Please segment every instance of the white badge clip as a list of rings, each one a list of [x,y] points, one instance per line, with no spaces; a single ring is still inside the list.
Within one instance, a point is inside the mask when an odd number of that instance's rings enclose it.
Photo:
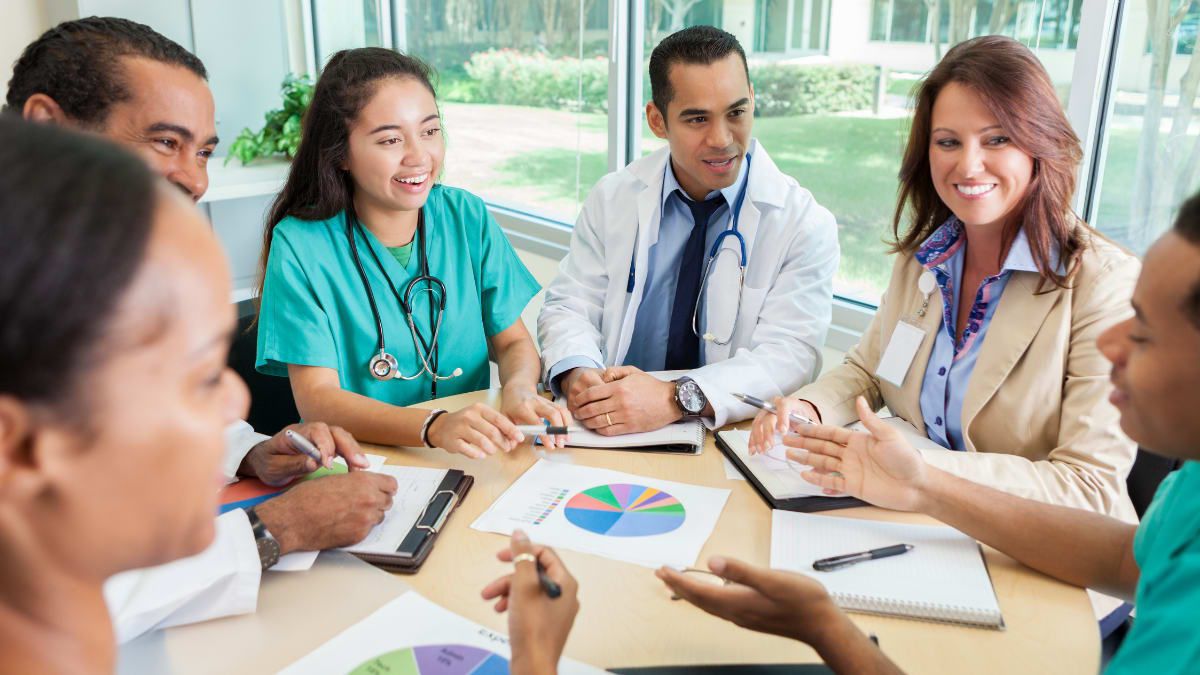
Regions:
[[[902,387],[912,362],[926,335],[926,331],[909,321],[901,320],[897,324],[895,329],[881,358],[875,374],[882,379],[898,387]],[[925,270],[918,279],[918,288],[924,297],[922,304],[916,315],[917,320],[923,319],[932,295],[937,287],[936,280],[930,271]]]

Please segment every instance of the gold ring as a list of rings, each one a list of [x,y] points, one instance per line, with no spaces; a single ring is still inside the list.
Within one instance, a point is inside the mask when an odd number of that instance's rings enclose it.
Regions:
[[[611,418],[609,413],[605,413],[606,421],[608,426],[612,426],[614,424]]]
[[[536,563],[536,557],[534,554],[527,552],[519,554],[513,558],[513,562],[514,566],[520,562],[527,562]]]

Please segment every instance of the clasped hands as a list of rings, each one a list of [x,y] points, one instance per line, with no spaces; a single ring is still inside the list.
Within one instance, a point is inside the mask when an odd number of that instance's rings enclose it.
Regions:
[[[614,366],[606,369],[590,368],[576,368],[567,372],[561,381],[570,411],[583,426],[605,436],[656,430],[681,418],[683,414],[675,402],[675,384],[661,380],[633,366]]]

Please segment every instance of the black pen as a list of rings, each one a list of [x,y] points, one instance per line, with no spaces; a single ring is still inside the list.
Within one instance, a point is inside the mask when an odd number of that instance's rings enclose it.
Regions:
[[[830,571],[865,561],[894,556],[903,554],[913,549],[913,545],[905,544],[894,545],[862,552],[842,555],[818,560],[813,563],[813,568],[818,571]]]
[[[540,583],[547,596],[552,599],[558,598],[561,594],[561,587],[547,576],[542,565],[539,560],[536,564]]]

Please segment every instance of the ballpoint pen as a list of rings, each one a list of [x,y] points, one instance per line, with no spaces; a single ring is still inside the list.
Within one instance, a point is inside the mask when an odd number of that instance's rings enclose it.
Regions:
[[[735,393],[730,394],[745,404],[746,404],[774,414],[777,410],[775,405],[771,403],[750,395]],[[789,413],[788,417],[790,421],[800,424],[815,424],[817,423],[808,418],[797,413]]]
[[[314,460],[319,466],[323,466],[323,458],[319,449],[306,438],[290,429],[285,431],[285,436],[292,446]]]
[[[517,430],[527,436],[540,436],[547,435],[551,436],[564,435],[574,431],[580,431],[575,427],[534,424],[535,425],[516,425]]]
[[[561,594],[561,586],[549,578],[545,573],[544,567],[539,560],[536,565],[540,583],[547,596],[552,599],[558,598]]]
[[[830,571],[865,561],[900,555],[914,549],[913,545],[907,544],[898,544],[862,552],[848,554],[817,560],[812,565],[816,571]]]

